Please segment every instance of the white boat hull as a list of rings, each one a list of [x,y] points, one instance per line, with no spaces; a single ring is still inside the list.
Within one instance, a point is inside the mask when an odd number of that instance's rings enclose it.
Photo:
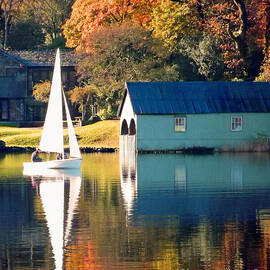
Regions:
[[[48,161],[36,162],[23,162],[24,170],[30,171],[28,170],[35,170],[54,169],[79,169],[81,166],[82,159],[80,158],[75,158],[71,159],[53,160]]]

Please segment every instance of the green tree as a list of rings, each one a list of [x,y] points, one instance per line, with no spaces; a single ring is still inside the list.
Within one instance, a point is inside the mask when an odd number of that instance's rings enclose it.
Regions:
[[[190,60],[197,72],[198,73],[208,80],[222,80],[224,71],[224,64],[221,53],[221,50],[218,45],[218,41],[213,37],[209,34],[204,33],[192,38],[193,37],[183,39],[179,43],[179,50],[182,54],[187,56]]]
[[[75,0],[24,0],[22,7],[21,5],[19,16],[17,17],[17,21],[20,22],[30,21],[40,25],[45,35],[46,39],[45,41],[47,46],[54,47],[64,47],[65,43],[65,40],[62,34],[62,27],[67,19],[70,15],[71,11],[71,7],[74,1]]]
[[[19,24],[18,22],[10,32],[8,39],[8,47],[15,49],[23,50],[25,49],[29,50],[38,48],[39,47],[43,46],[45,39],[44,33],[42,31],[41,25],[34,22],[20,22]]]
[[[171,54],[162,44],[159,40],[151,37],[151,33],[136,25],[127,23],[120,26],[101,27],[89,36],[87,47],[92,47],[92,53],[81,55],[78,59],[78,65],[77,72],[81,81],[88,82],[95,85],[99,90],[98,94],[99,115],[103,109],[103,117],[107,118],[115,116],[118,104],[123,91],[125,82],[128,81],[174,81],[179,79],[177,66],[169,63]]]

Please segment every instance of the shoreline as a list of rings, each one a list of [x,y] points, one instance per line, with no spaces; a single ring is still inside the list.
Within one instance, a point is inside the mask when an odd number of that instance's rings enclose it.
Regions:
[[[34,151],[35,151],[36,147],[26,147],[10,146],[6,146],[2,148],[0,148],[0,153],[30,153]],[[83,153],[111,153],[118,152],[118,148],[99,147],[83,147],[79,149]]]

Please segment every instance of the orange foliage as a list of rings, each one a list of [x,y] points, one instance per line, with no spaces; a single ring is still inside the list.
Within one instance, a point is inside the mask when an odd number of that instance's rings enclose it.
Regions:
[[[270,1],[268,0],[252,0],[249,6],[249,15],[250,13],[249,19],[251,23],[251,25],[250,34],[255,38],[258,45],[264,49],[264,53],[267,53],[269,47],[270,39]]]
[[[125,21],[129,21],[129,20],[138,22],[143,25],[147,23],[150,19],[150,14],[152,9],[156,4],[158,0],[76,0],[72,8],[72,13],[70,18],[63,27],[65,36],[67,40],[67,46],[72,47],[80,47],[83,41],[87,39],[88,35],[95,31],[98,27],[113,24],[121,24]]]

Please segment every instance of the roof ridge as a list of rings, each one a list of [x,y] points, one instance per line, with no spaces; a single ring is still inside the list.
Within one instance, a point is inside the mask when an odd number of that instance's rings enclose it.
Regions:
[[[14,60],[20,64],[22,62],[24,62],[23,59],[20,58],[13,55],[2,49],[0,49],[0,53],[7,57],[8,57]]]

